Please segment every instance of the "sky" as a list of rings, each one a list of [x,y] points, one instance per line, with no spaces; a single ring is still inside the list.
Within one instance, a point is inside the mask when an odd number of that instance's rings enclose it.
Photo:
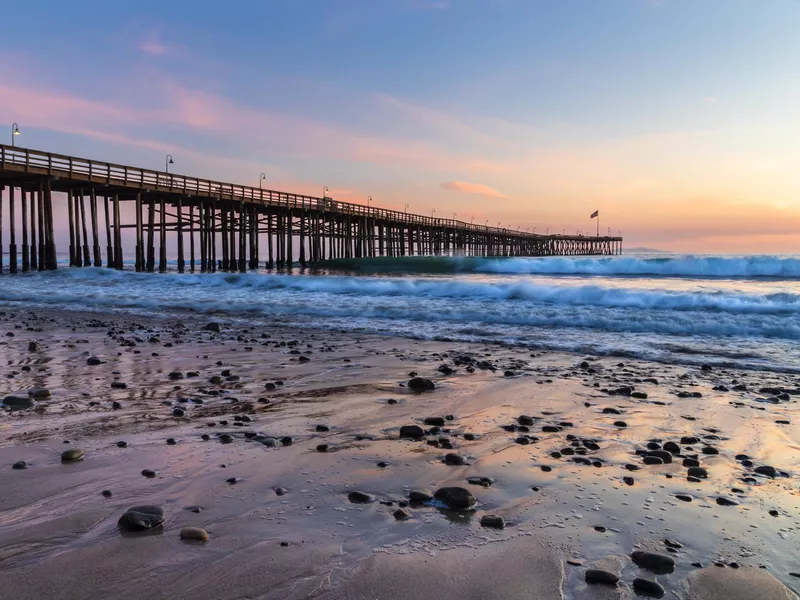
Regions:
[[[257,186],[263,171],[270,188],[319,196],[326,185],[334,198],[402,210],[407,202],[412,212],[544,232],[596,231],[588,215],[599,209],[603,233],[623,234],[627,245],[690,252],[800,252],[800,0],[279,0],[207,2],[73,0],[69,4],[29,0],[3,6],[4,32],[0,39],[0,127],[19,123],[19,146],[150,168],[162,168],[167,152],[175,158],[172,172]]]

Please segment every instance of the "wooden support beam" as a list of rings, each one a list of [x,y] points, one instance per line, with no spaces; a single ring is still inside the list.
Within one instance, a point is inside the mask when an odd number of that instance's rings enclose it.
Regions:
[[[28,217],[27,194],[25,189],[21,187],[21,206],[22,220],[21,224],[22,228],[22,272],[30,272],[30,264],[28,230]]]

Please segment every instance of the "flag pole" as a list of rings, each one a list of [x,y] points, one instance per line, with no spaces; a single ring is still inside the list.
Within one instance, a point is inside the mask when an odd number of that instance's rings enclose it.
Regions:
[[[599,227],[600,219],[599,212],[598,210],[597,223],[597,236],[599,239]]]

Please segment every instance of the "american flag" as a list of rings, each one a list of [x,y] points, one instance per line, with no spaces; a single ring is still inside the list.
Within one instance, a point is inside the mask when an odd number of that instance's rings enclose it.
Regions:
[[[590,218],[594,218],[599,217],[599,210],[597,210],[591,214],[590,217]]]

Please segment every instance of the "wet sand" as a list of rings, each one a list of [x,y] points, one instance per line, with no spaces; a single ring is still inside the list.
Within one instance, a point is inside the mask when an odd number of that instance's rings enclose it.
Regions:
[[[800,585],[800,487],[799,377],[769,372],[707,370],[613,358],[526,351],[494,345],[429,342],[221,320],[219,332],[205,330],[209,319],[41,312],[0,306],[0,360],[5,367],[0,397],[22,405],[34,389],[47,389],[29,408],[0,407],[0,587],[3,597],[26,598],[561,598],[634,598],[636,578],[658,583],[669,597],[695,599],[792,598]],[[409,503],[409,491],[449,486],[467,488],[478,501],[473,511],[451,511],[437,501]],[[163,506],[165,523],[154,530],[133,534],[119,529],[118,518],[134,505]],[[673,558],[672,572],[655,573],[630,559],[638,549]],[[586,582],[586,571],[595,567],[620,580],[616,586]],[[202,527],[210,534],[207,542],[183,541],[179,535],[183,527]],[[436,383],[433,390],[415,393],[406,386],[413,372]],[[400,426],[421,426],[427,435],[419,439],[400,439]],[[481,526],[486,514],[504,518],[503,530]],[[82,461],[62,463],[63,450],[84,450]],[[694,460],[708,477],[687,479]],[[356,490],[372,502],[352,503],[348,495]],[[444,419],[439,426],[423,423],[430,417]]]

